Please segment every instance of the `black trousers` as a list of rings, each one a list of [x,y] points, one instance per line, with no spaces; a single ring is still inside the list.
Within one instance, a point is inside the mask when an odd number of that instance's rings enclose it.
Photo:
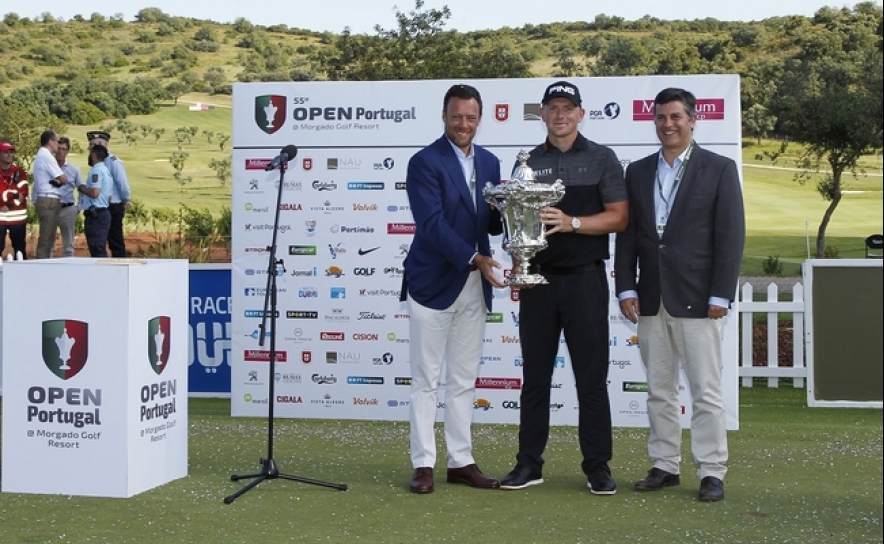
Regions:
[[[539,470],[544,462],[542,457],[549,435],[551,384],[560,336],[563,330],[575,379],[579,406],[578,432],[583,461],[581,467],[587,476],[599,469],[609,470],[608,463],[612,456],[612,427],[607,382],[609,363],[609,290],[604,265],[599,265],[594,269],[572,274],[546,274],[549,284],[520,290],[519,332],[523,358],[523,381],[520,399],[520,419],[518,464]]]
[[[107,238],[107,244],[111,253],[111,257],[118,258],[123,258],[127,257],[123,231],[123,222],[126,209],[124,204],[120,203],[111,203],[108,208],[110,212],[110,228]]]
[[[109,228],[111,223],[111,215],[108,209],[97,209],[94,215],[90,210],[84,211],[84,232],[91,257],[107,257],[106,242],[107,244]]]
[[[0,224],[0,255],[5,250],[6,244],[6,237],[8,232],[13,250],[13,258],[15,258],[15,252],[21,252],[23,259],[27,259],[26,244],[26,230],[27,226],[25,224],[19,225],[10,225]]]

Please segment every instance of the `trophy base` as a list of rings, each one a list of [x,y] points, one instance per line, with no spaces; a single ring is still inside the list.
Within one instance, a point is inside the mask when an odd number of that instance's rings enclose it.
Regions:
[[[534,285],[549,284],[545,277],[539,274],[516,274],[514,275],[510,275],[505,281],[508,287],[515,288],[529,287]]]

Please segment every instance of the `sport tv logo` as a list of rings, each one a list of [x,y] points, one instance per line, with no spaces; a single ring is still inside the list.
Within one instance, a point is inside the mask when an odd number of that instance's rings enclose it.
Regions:
[[[58,377],[64,380],[68,380],[76,375],[85,367],[88,357],[88,323],[74,320],[59,319],[42,322],[42,357],[47,368]]]
[[[168,362],[171,342],[170,328],[171,320],[169,316],[158,316],[148,321],[147,355],[152,369],[159,376],[165,369]]]
[[[255,97],[254,118],[257,126],[263,131],[268,134],[273,134],[283,127],[286,117],[286,97],[281,95],[263,95]]]

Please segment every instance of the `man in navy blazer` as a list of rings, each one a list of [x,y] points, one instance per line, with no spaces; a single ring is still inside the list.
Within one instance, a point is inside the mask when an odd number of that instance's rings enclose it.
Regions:
[[[728,450],[721,382],[722,367],[721,346],[722,322],[735,295],[745,239],[744,213],[740,181],[734,161],[699,147],[693,139],[696,116],[696,98],[684,89],[667,88],[655,97],[655,126],[661,145],[660,151],[629,165],[625,174],[630,208],[628,228],[617,235],[615,253],[616,288],[623,315],[637,325],[640,350],[648,381],[648,410],[650,429],[648,450],[653,466],[647,477],[635,483],[636,490],[651,491],[679,484],[681,434],[678,395],[680,365],[684,369],[693,399],[691,427],[692,452],[700,481],[699,500],[716,501],[724,498],[723,481],[727,468]]]
[[[447,481],[482,488],[496,488],[500,484],[479,470],[472,455],[471,430],[475,385],[481,359],[486,313],[491,307],[492,287],[504,287],[502,279],[495,276],[493,269],[501,265],[491,257],[489,234],[501,234],[500,214],[485,203],[481,192],[486,182],[500,183],[499,159],[472,142],[481,119],[482,103],[479,91],[468,85],[453,85],[444,96],[442,114],[446,134],[413,156],[408,164],[406,188],[416,227],[414,238],[405,261],[402,296],[410,308],[410,358],[412,379],[410,399],[410,435],[411,459],[414,471],[409,490],[416,493],[431,493],[434,488],[433,473],[436,457],[434,425],[437,407],[437,391],[444,359],[446,371],[444,382],[444,417],[447,452]]]

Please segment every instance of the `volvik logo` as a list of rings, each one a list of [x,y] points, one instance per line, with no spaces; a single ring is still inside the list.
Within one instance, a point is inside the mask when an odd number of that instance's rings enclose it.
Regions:
[[[88,323],[72,320],[48,320],[42,323],[42,354],[44,362],[50,371],[63,380],[67,380],[78,374],[84,367],[88,358]]]
[[[283,127],[286,117],[286,97],[281,95],[263,95],[255,97],[254,116],[255,122],[259,129],[268,134],[274,134]]]
[[[148,321],[148,340],[147,344],[148,348],[148,359],[152,368],[157,375],[160,375],[165,369],[168,362],[171,342],[171,320],[169,316],[158,316]]]

